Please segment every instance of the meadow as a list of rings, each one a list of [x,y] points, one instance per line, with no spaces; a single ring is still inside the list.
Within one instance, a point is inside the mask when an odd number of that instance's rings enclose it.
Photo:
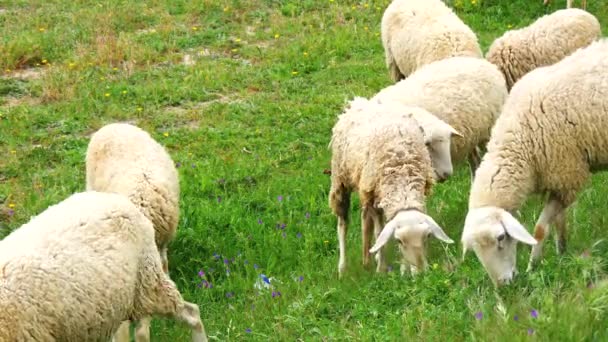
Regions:
[[[169,250],[170,273],[187,300],[198,303],[210,341],[394,341],[398,340],[501,341],[605,341],[608,337],[608,286],[601,286],[608,273],[607,211],[608,175],[597,173],[568,214],[569,242],[567,254],[558,256],[552,243],[546,244],[544,261],[533,273],[525,273],[530,248],[519,246],[519,273],[513,285],[496,290],[472,252],[463,262],[460,243],[446,246],[431,240],[428,272],[415,278],[401,275],[392,245],[391,271],[383,275],[361,266],[361,236],[356,195],[352,205],[348,247],[349,268],[344,279],[338,279],[336,221],[327,204],[330,131],[345,103],[354,96],[370,96],[390,84],[380,37],[380,18],[389,1],[295,0],[184,0],[124,1],[11,0],[0,2],[0,210],[0,239],[46,208],[85,188],[84,157],[90,135],[106,123],[125,120],[145,129],[167,148],[179,169],[181,188],[181,216],[177,236]],[[555,0],[547,7],[539,0],[454,0],[448,3],[477,34],[484,50],[506,30],[525,26],[543,15],[565,7],[565,0]],[[470,183],[468,167],[462,164],[449,181],[437,185],[428,203],[429,212],[453,240],[459,241],[465,216]],[[153,320],[152,341],[188,341],[189,329],[170,320]],[[531,198],[521,211],[522,222],[531,229],[542,208],[539,198]],[[600,19],[605,36],[608,32],[608,1],[589,0],[588,10]]]

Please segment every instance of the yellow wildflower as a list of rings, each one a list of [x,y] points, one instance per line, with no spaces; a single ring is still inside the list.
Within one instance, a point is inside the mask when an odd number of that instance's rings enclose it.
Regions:
[[[169,135],[169,134],[170,133],[166,132],[162,134],[166,137],[170,136]]]
[[[294,75],[294,76],[298,74],[298,71],[292,71],[292,75]]]
[[[110,93],[105,93],[104,95],[105,97],[109,97],[110,95]]]
[[[9,203],[9,208],[11,208],[11,209],[15,207],[15,204],[13,203]]]
[[[278,39],[280,36],[277,32],[274,36],[275,39]]]

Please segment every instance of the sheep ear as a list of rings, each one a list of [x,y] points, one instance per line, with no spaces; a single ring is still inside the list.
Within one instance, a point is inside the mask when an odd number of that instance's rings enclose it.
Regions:
[[[438,239],[446,243],[454,243],[454,241],[450,238],[447,235],[443,230],[430,216],[426,215],[425,214],[425,218],[430,230],[431,234],[437,238]]]
[[[371,254],[375,253],[387,243],[393,236],[393,234],[395,230],[398,225],[397,221],[394,219],[392,220],[386,224],[382,231],[379,235],[374,245],[369,251]]]
[[[505,230],[510,236],[519,241],[526,244],[531,245],[536,245],[537,243],[536,239],[528,232],[526,228],[522,225],[508,212],[504,211],[501,217],[501,222]]]
[[[451,126],[452,125],[448,125],[450,129],[451,133],[452,138],[453,137],[455,136],[459,137],[464,138],[464,135],[462,134]]]

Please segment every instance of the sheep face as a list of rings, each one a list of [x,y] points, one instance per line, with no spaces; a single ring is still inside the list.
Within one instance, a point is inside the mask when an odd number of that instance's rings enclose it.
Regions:
[[[463,251],[463,259],[467,249],[473,249],[475,253],[489,275],[495,286],[505,285],[511,282],[516,272],[516,249],[518,241],[531,245],[536,245],[536,241],[518,221],[508,212],[503,209],[495,207],[485,207],[470,210],[466,218],[462,237]]]
[[[429,237],[433,236],[442,241],[448,243],[453,243],[453,240],[448,237],[440,226],[429,216],[417,210],[400,211],[390,222],[388,222],[378,237],[374,246],[370,249],[370,253],[375,253],[386,244],[389,240],[393,238],[397,240],[399,244],[399,248],[404,262],[410,265],[411,273],[415,274],[426,269],[427,265],[426,254],[426,243]]]
[[[435,178],[440,182],[445,180],[453,174],[453,168],[451,154],[451,139],[454,137],[462,137],[462,135],[451,126],[436,117],[433,123],[422,123],[422,129],[424,133],[425,144],[429,152],[435,174]]]

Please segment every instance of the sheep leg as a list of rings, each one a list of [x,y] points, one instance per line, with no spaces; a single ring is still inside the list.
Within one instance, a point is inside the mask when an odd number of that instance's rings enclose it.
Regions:
[[[129,342],[130,340],[130,329],[129,331],[130,324],[130,320],[125,320],[127,321],[123,321],[115,333],[113,337],[112,342]]]
[[[474,178],[476,169],[477,169],[481,161],[481,159],[479,147],[475,147],[473,151],[469,154],[468,159],[471,175],[471,182]]]
[[[586,2],[586,0],[582,0],[581,3],[582,9],[586,10],[587,5],[586,7],[587,0]]]
[[[151,319],[150,317],[146,317],[141,319],[137,322],[137,324],[135,330],[135,341],[138,342],[149,342],[150,340],[150,323]]]
[[[169,275],[168,262],[167,250],[168,248],[166,247],[164,247],[159,250],[161,258],[162,265],[162,269],[165,274]]]
[[[346,268],[346,236],[348,225],[348,211],[350,208],[350,193],[343,185],[336,182],[332,178],[332,183],[329,196],[330,206],[337,217],[337,229],[339,245],[339,258],[338,269],[339,277],[342,276]]]
[[[183,298],[173,282],[163,273],[157,274],[161,279],[153,292],[153,297],[150,297],[148,303],[153,305],[147,309],[146,316],[160,315],[178,320],[185,323],[190,327],[192,334],[192,342],[206,342],[207,338],[203,323],[200,317],[200,312],[199,307],[195,304],[184,301]]]
[[[566,214],[564,210],[563,212],[557,215],[554,222],[556,229],[556,236],[555,240],[556,244],[556,249],[560,255],[564,254],[566,249],[567,243],[567,239],[566,234],[567,230],[566,223]]]
[[[370,254],[369,250],[371,247],[371,237],[373,225],[373,221],[370,216],[373,209],[367,205],[363,205],[361,213],[362,234],[362,238],[363,266],[365,267],[369,266]]]
[[[378,250],[375,256],[376,264],[377,264],[376,271],[378,273],[384,273],[388,271],[388,266],[386,263],[386,257],[384,251],[385,246]],[[377,239],[381,232],[383,227],[383,223],[382,221],[380,212],[374,210],[372,215],[372,219],[374,224],[374,228],[375,240]]]
[[[529,262],[527,271],[531,271],[541,258],[543,245],[546,237],[550,232],[550,225],[556,217],[562,214],[565,208],[561,201],[557,199],[554,195],[550,195],[535,226],[534,236],[537,241],[537,244],[533,246]]]
[[[571,8],[572,6],[572,0],[567,0],[567,8]]]

